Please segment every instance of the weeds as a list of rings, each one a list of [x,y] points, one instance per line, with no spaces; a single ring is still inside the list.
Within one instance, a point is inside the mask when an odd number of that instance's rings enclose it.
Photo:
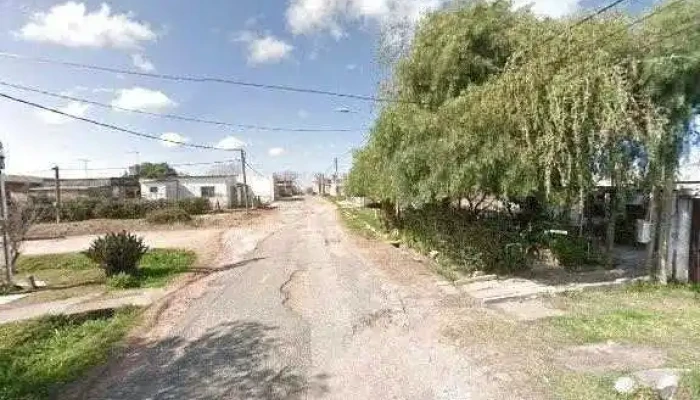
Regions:
[[[0,400],[43,400],[58,395],[61,386],[78,378],[91,367],[105,361],[113,348],[117,345],[137,319],[138,313],[136,309],[130,308],[114,312],[91,313],[78,316],[55,316],[25,322],[13,323],[0,326]]]

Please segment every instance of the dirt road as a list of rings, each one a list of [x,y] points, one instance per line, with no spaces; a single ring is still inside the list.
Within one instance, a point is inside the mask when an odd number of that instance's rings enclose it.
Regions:
[[[442,337],[442,313],[453,299],[438,288],[428,275],[416,281],[403,276],[397,265],[377,265],[361,255],[339,226],[334,207],[321,200],[309,199],[303,202],[283,203],[280,212],[282,227],[261,243],[245,262],[209,278],[202,296],[190,302],[171,328],[158,337],[134,347],[120,362],[112,366],[82,398],[99,399],[485,399],[495,398],[484,374]]]

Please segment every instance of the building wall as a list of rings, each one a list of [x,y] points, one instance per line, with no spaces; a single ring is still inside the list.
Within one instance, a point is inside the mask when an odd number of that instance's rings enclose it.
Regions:
[[[248,177],[247,182],[254,198],[259,198],[261,203],[266,204],[272,203],[276,200],[275,195],[275,185],[274,181],[272,177],[267,177],[253,176],[249,178]]]
[[[191,180],[183,179],[179,181],[177,199],[202,197],[201,192],[202,187],[214,187],[214,196],[208,198],[213,208],[228,208],[233,205],[231,197],[232,187],[236,184],[231,178],[213,178],[210,180],[199,179],[195,180]]]
[[[141,191],[141,198],[148,200],[173,200],[176,198],[177,190],[177,182],[173,181],[140,181]],[[155,187],[159,190],[155,193],[151,193],[151,188]]]

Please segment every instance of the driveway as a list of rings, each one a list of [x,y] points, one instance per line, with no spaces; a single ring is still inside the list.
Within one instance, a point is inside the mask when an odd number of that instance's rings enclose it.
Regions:
[[[441,310],[450,298],[435,285],[390,278],[381,267],[363,258],[339,227],[334,207],[321,200],[281,203],[281,228],[263,241],[247,259],[203,281],[201,296],[191,300],[172,324],[155,337],[135,343],[124,357],[110,366],[93,387],[78,397],[92,399],[440,399],[494,399],[484,372],[442,337]]]

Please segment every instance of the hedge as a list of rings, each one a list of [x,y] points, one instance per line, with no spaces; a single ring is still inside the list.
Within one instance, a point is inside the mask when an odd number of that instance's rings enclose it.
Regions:
[[[189,215],[201,215],[210,212],[212,208],[208,199],[200,198],[181,199],[176,201],[157,200],[153,201],[141,200],[119,200],[88,198],[62,201],[61,209],[61,220],[68,222],[82,221],[93,219],[138,219],[145,218],[147,214],[157,210],[176,208],[181,208]],[[54,221],[55,215],[51,203],[40,203],[37,207],[44,208],[46,212],[41,213],[43,222]]]

